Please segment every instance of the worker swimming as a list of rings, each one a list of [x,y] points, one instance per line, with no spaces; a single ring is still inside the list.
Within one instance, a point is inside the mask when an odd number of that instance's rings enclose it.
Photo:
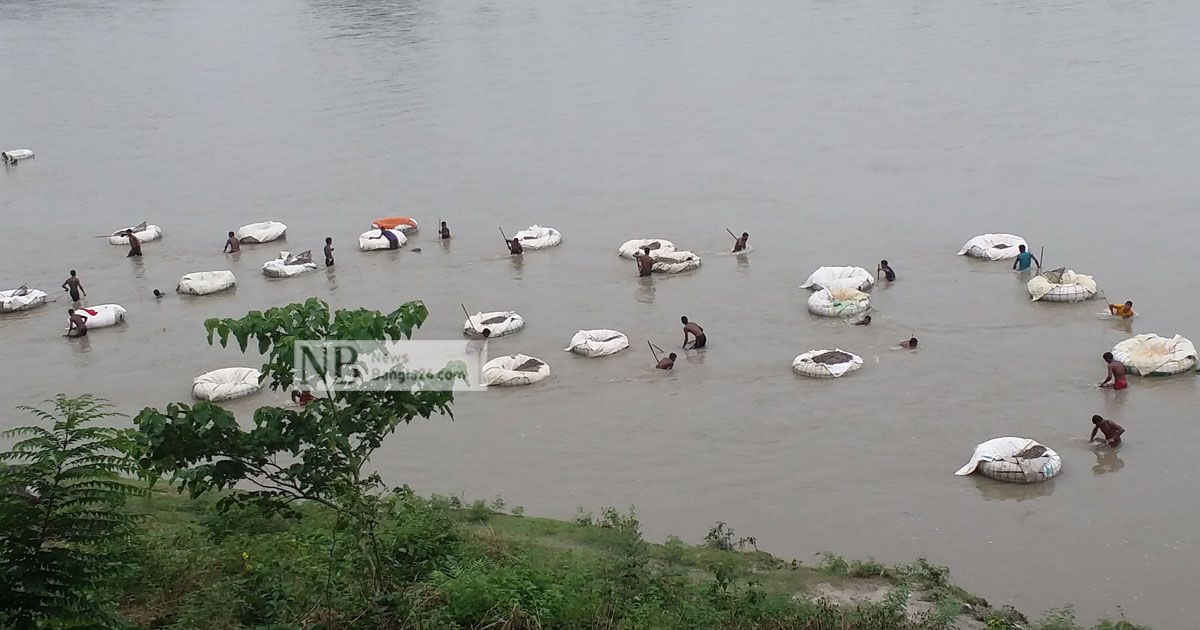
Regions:
[[[1107,374],[1105,380],[1097,385],[1101,388],[1111,388],[1115,390],[1122,390],[1128,387],[1126,375],[1126,368],[1122,363],[1116,360],[1111,352],[1105,352],[1103,358],[1107,365]]]
[[[1133,301],[1127,301],[1123,304],[1109,304],[1108,306],[1110,314],[1115,317],[1119,317],[1125,319],[1133,318],[1136,314],[1133,308]]]
[[[918,346],[918,340],[914,335],[906,341],[900,343],[899,347],[903,349],[916,349]]]
[[[1099,415],[1093,415],[1092,420],[1094,426],[1089,437],[1089,443],[1095,441],[1097,432],[1102,432],[1104,437],[1104,442],[1111,447],[1115,447],[1121,445],[1121,436],[1126,430],[1115,422],[1111,420],[1106,419]]]
[[[688,317],[684,316],[680,318],[683,325],[684,342],[682,348],[687,349],[689,335],[694,337],[693,349],[698,349],[706,347],[706,335],[702,327],[693,322],[689,322]]]
[[[1028,251],[1025,245],[1019,245],[1019,252],[1013,264],[1013,269],[1019,271],[1027,271],[1030,267],[1030,261],[1036,264],[1038,269],[1040,270],[1041,264],[1039,260]]]
[[[656,369],[661,370],[672,370],[677,357],[676,353],[670,353],[669,355],[658,360],[656,365]]]

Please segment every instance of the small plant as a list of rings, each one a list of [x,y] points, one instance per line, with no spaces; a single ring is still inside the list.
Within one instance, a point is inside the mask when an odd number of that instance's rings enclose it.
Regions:
[[[585,512],[583,507],[578,507],[574,521],[577,525],[584,526],[590,526],[594,524],[594,516],[592,512]]]
[[[510,512],[512,516],[517,517],[523,517],[525,513],[525,510],[523,506],[514,506]]]
[[[488,504],[481,500],[476,500],[469,505],[466,509],[466,517],[468,521],[479,523],[485,522],[491,518],[495,512]]]
[[[848,575],[850,566],[841,556],[828,552],[821,553],[822,559],[820,569],[826,572],[839,575]]]
[[[125,431],[89,425],[96,421],[116,416],[106,402],[87,395],[72,399],[61,394],[51,401],[54,411],[20,407],[50,424],[50,428],[30,425],[5,431],[1,437],[18,440],[9,451],[0,453],[0,627],[32,627],[68,625],[112,625],[111,604],[101,596],[105,584],[123,571],[119,548],[138,528],[138,519],[123,510],[128,497],[143,494],[143,490],[122,480],[122,475],[135,473],[135,463],[129,455],[130,441]]]

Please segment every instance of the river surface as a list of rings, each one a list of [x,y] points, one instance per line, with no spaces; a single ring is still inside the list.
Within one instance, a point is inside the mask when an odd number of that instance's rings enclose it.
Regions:
[[[0,209],[6,234],[0,284],[54,287],[77,268],[92,302],[126,305],[129,323],[73,343],[61,339],[65,301],[1,321],[3,427],[32,420],[11,408],[63,392],[104,395],[125,412],[187,398],[193,375],[255,360],[205,344],[201,321],[319,296],[336,306],[387,308],[423,298],[432,312],[421,338],[459,338],[462,301],[473,310],[518,309],[529,322],[524,332],[492,343],[492,353],[523,352],[549,360],[555,375],[537,386],[460,396],[454,416],[402,428],[376,458],[389,482],[473,499],[500,496],[532,513],[571,518],[578,507],[635,506],[648,537],[699,540],[717,519],[776,553],[808,560],[822,550],[898,562],[921,556],[951,566],[955,580],[992,601],[1034,612],[1073,603],[1084,619],[1121,614],[1164,628],[1192,627],[1200,611],[1196,378],[1138,379],[1123,393],[1097,391],[1105,349],[1136,332],[1200,336],[1195,275],[1197,146],[1200,141],[1200,4],[1187,2],[909,1],[350,2],[346,0],[165,2],[34,0],[0,4],[0,148],[33,147],[38,157],[0,173]],[[1100,304],[1030,304],[1021,275],[953,255],[967,238],[986,231],[1022,233],[1050,264],[1093,274],[1112,300],[1134,299],[1141,316],[1129,324],[1102,319]],[[874,265],[888,258],[901,279],[874,292],[875,324],[866,329],[808,315],[800,284],[817,265]],[[952,474],[984,439],[1009,434],[1036,438],[1061,452],[1065,471],[1046,484],[1015,487]],[[636,237],[667,237],[705,257],[698,273],[641,281],[616,246]],[[279,248],[319,250],[326,234],[337,241],[337,267],[278,282],[258,270]],[[403,251],[359,254],[354,241],[375,216],[413,215],[426,226]],[[837,381],[804,380],[789,369],[795,354],[837,346],[865,357],[862,371]],[[201,299],[152,299],[186,272],[227,268],[239,277],[237,291]],[[673,373],[655,373],[645,341],[678,346],[682,314],[708,330],[709,348],[682,357]],[[625,331],[633,348],[614,357],[586,360],[561,351],[576,330],[600,326]],[[510,261],[498,236],[536,222],[562,230],[563,246]],[[225,231],[262,219],[288,223],[288,242],[220,254]],[[135,262],[97,235],[146,219],[166,233]],[[1120,453],[1088,448],[1093,413],[1115,418],[1129,430]],[[751,232],[752,255],[730,258],[727,228]],[[922,343],[916,353],[891,349],[914,330]],[[432,238],[439,218],[456,233],[447,246]],[[270,398],[264,394],[231,405],[242,414]]]

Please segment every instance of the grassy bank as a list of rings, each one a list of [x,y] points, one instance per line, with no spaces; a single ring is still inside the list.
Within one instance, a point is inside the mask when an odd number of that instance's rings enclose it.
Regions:
[[[1065,610],[1031,623],[1014,610],[997,610],[949,583],[947,571],[922,562],[893,567],[827,556],[818,567],[774,558],[719,523],[701,545],[688,545],[673,537],[663,545],[644,542],[635,516],[607,510],[569,522],[503,513],[502,504],[462,504],[454,499],[418,497],[404,491],[389,497],[373,543],[384,553],[361,554],[365,541],[353,539],[326,508],[306,504],[299,519],[268,516],[252,507],[221,513],[212,501],[183,499],[172,492],[157,491],[130,502],[129,509],[145,516],[141,532],[124,552],[127,570],[110,581],[121,619],[137,627],[194,628],[837,628],[1038,628],[1048,630],[1081,628]],[[1103,622],[1095,628],[1133,630],[1127,622]],[[372,558],[381,565],[370,571],[362,564]]]

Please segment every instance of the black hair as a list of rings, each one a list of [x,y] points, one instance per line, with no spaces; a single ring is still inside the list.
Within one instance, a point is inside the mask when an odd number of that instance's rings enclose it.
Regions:
[[[1093,415],[1092,418],[1092,422],[1095,424],[1099,424],[1104,419],[1099,415]]]
[[[688,320],[689,319],[685,316],[682,316],[681,318],[681,322],[685,324],[689,323]]]

